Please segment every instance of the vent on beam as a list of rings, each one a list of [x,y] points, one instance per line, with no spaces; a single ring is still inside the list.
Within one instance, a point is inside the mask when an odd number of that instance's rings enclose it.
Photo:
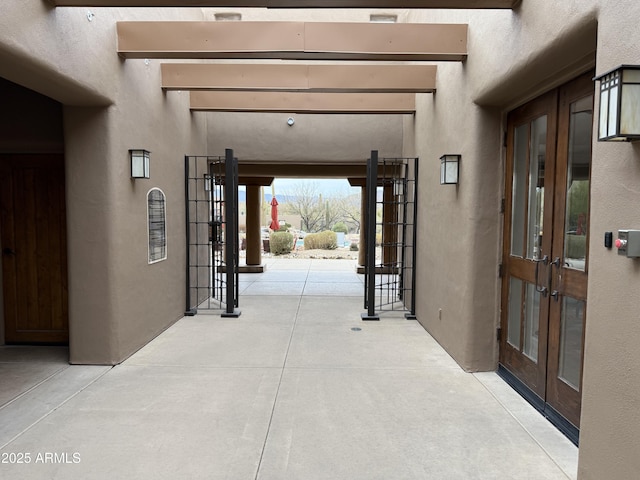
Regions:
[[[396,23],[397,21],[397,15],[393,14],[371,14],[370,17],[370,22],[377,23]]]
[[[214,14],[214,17],[216,21],[241,21],[242,17],[241,13],[233,12],[220,12]]]

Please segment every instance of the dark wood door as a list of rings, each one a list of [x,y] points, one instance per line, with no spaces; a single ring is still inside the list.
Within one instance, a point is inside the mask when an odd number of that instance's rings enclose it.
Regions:
[[[586,317],[589,197],[593,108],[593,84],[590,73],[543,96],[510,113],[508,120],[507,155],[507,174],[503,264],[504,268],[502,304],[502,335],[500,349],[500,363],[533,393],[550,416],[558,415],[578,429],[580,416],[584,321]]]
[[[547,282],[547,268],[552,245],[553,205],[554,194],[557,117],[557,92],[553,91],[510,113],[508,118],[507,161],[507,183],[505,203],[505,220],[503,266],[506,272],[503,279],[502,316],[501,363],[532,390],[540,399],[544,399],[546,386],[547,349],[549,302]]]
[[[559,89],[557,162],[554,205],[553,244],[549,267],[550,310],[549,317],[549,342],[546,402],[578,428],[580,419],[582,372],[587,293],[590,184],[593,113],[593,75],[588,74]]]
[[[5,333],[6,344],[68,344],[68,301],[64,163],[62,155],[0,155],[0,230],[2,250],[2,262]]]

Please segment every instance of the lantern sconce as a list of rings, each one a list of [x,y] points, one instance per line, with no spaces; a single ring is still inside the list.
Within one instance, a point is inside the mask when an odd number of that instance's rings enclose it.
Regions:
[[[462,156],[458,154],[445,154],[440,157],[441,164],[440,169],[440,185],[457,185],[459,181],[459,164]]]
[[[211,192],[212,190],[212,186],[213,184],[211,175],[207,174],[204,174],[204,191],[207,192]]]
[[[599,96],[600,100],[598,132],[598,141],[635,141],[640,140],[640,66],[628,65],[622,65],[593,79],[600,82]]]
[[[150,152],[146,150],[142,149],[130,149],[129,151],[131,167],[131,178],[136,179],[150,179]]]

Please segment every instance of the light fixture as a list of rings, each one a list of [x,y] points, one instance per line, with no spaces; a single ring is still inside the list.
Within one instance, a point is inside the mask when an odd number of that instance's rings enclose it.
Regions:
[[[440,157],[441,164],[440,169],[440,184],[444,185],[447,184],[458,184],[459,178],[459,163],[461,159],[461,155],[457,154],[445,154]]]
[[[150,161],[150,152],[146,150],[142,149],[131,149],[129,151],[131,166],[131,178],[146,178],[146,179],[150,178],[150,169],[149,165]]]
[[[290,126],[293,126],[295,122],[294,118],[293,117],[289,117],[287,120],[287,124]]]
[[[206,192],[210,192],[212,189],[212,179],[211,175],[207,174],[204,174],[204,191]]]
[[[640,140],[640,66],[622,65],[593,79],[600,82],[600,102],[598,134],[598,141],[631,141]]]

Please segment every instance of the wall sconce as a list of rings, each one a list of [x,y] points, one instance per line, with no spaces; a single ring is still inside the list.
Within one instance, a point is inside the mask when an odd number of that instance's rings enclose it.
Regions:
[[[150,152],[146,150],[142,149],[133,149],[129,150],[131,166],[131,178],[137,179],[140,178],[150,178],[150,169],[149,165],[150,161]]]
[[[440,157],[441,164],[440,169],[440,185],[453,184],[458,184],[459,178],[459,163],[462,155],[456,154],[446,154]]]
[[[212,190],[212,179],[211,175],[207,174],[204,174],[204,191],[207,192],[213,191]]]
[[[598,141],[629,141],[640,140],[640,66],[622,65],[593,79],[600,82],[600,102],[598,136]]]

